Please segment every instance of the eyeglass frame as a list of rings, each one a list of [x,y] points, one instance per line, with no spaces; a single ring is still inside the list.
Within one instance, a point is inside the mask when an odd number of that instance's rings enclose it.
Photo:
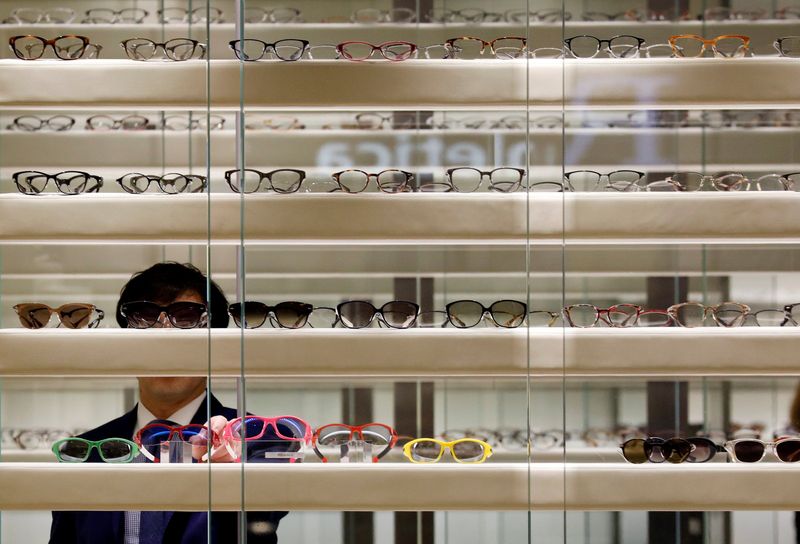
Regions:
[[[637,57],[640,54],[642,47],[646,42],[646,40],[637,36],[625,34],[614,36],[608,39],[601,39],[591,35],[577,35],[563,40],[566,51],[575,58],[581,58],[585,59],[590,58],[594,58],[603,50],[602,45],[604,43],[608,44],[605,50],[611,58],[637,58],[635,57],[623,57],[616,55],[613,51],[611,43],[614,40],[618,38],[634,38],[637,42],[636,50],[637,52]],[[592,38],[598,42],[596,51],[591,57],[580,57],[574,53],[571,46],[572,40],[573,40],[578,38]]]
[[[445,451],[449,451],[452,458],[455,462],[465,464],[473,464],[482,463],[492,456],[493,452],[491,445],[485,441],[475,438],[463,438],[451,441],[445,441],[433,438],[416,438],[403,445],[403,452],[406,458],[413,463],[417,464],[438,463],[442,458]],[[453,449],[457,444],[467,442],[480,444],[484,453],[480,460],[472,461],[464,461],[455,456]],[[425,461],[418,461],[414,460],[411,452],[413,445],[426,441],[433,442],[439,445],[439,454],[436,459],[432,459]]]
[[[41,171],[25,170],[12,173],[12,180],[17,187],[19,192],[26,195],[33,196],[42,195],[52,179],[57,189],[59,194],[70,195],[75,195],[87,193],[97,193],[103,185],[103,178],[83,171],[71,170],[62,171],[55,174],[47,174]],[[87,178],[86,185],[91,181],[95,181],[95,185],[87,189],[82,190],[78,192],[68,192],[60,190],[63,183],[60,184],[57,176],[69,173],[79,174]],[[46,181],[41,191],[28,192],[23,189],[19,182],[18,178],[20,174],[25,174],[27,173],[41,174],[35,177],[46,177]]]
[[[265,178],[269,183],[269,190],[279,194],[292,194],[298,192],[306,178],[306,173],[304,170],[285,168],[276,169],[268,172],[264,172],[250,168],[234,169],[225,171],[224,176],[231,190],[240,194],[252,194],[260,191]],[[253,191],[240,191],[235,188],[232,179],[233,175],[242,172],[251,172],[259,175],[260,177],[257,188]],[[280,190],[276,189],[272,181],[272,176],[280,172],[290,172],[298,174],[300,178],[294,190],[288,191]]]
[[[790,39],[798,41],[800,44],[800,36],[786,36],[777,38],[773,43],[773,46],[781,57],[792,58],[796,58],[800,55],[796,55],[792,56],[785,53],[783,49],[783,41]]]
[[[761,462],[766,456],[768,450],[771,449],[773,454],[780,462],[787,463],[795,463],[799,461],[785,461],[777,455],[776,448],[779,444],[787,442],[800,442],[800,437],[796,436],[785,436],[770,442],[761,440],[756,438],[743,438],[726,441],[723,447],[730,456],[733,462],[738,463],[752,463]],[[742,442],[753,442],[760,443],[764,448],[761,457],[756,461],[749,462],[740,460],[735,452],[735,446]]]
[[[120,44],[129,60],[144,62],[155,59],[159,46],[164,53],[164,58],[176,62],[180,62],[193,60],[199,47],[200,53],[198,59],[204,58],[206,53],[206,44],[190,38],[173,38],[161,43],[156,42],[148,38],[137,37],[123,40]],[[152,45],[153,49],[153,54],[146,58],[136,58],[132,56],[126,44],[136,40],[144,40],[150,43],[140,45]],[[168,43],[179,40],[186,42],[191,42],[192,46],[192,53],[186,58],[182,59],[176,58],[170,54],[170,50],[166,46]]]
[[[20,35],[9,37],[9,46],[16,57],[22,60],[38,60],[43,57],[48,45],[51,47],[56,57],[62,60],[77,60],[83,57],[90,43],[90,39],[85,36],[71,34],[61,35],[49,40],[40,36],[30,35]],[[41,55],[35,57],[26,57],[21,55],[16,47],[16,42],[23,38],[35,38],[43,43]],[[67,38],[81,39],[82,44],[80,51],[80,55],[68,57],[62,57],[59,53],[59,49],[56,48],[55,41]]]
[[[151,175],[134,172],[125,174],[115,180],[121,187],[126,192],[130,194],[143,194],[148,190],[152,182],[155,182],[161,191],[166,194],[182,194],[187,193],[191,194],[204,192],[207,187],[207,180],[205,176],[193,174],[184,174],[171,172],[161,175]],[[164,181],[169,176],[177,176],[174,180],[184,177],[187,181],[186,189],[182,191],[169,191],[165,189]],[[147,179],[147,185],[143,191],[132,191],[123,183],[123,179],[129,176],[136,176],[136,180],[143,178]],[[194,181],[199,182],[199,186],[189,191],[189,189]]]
[[[85,130],[99,131],[108,130],[148,130],[150,122],[148,118],[137,114],[132,114],[124,116],[118,119],[115,119],[109,115],[103,114],[96,114],[87,118],[84,127]],[[91,121],[99,118],[103,118],[111,121],[111,126],[107,127],[98,127],[92,126]],[[132,119],[141,120],[145,122],[140,126],[133,128],[129,128],[125,127],[125,122]]]
[[[370,60],[375,51],[379,52],[383,58],[391,62],[401,62],[412,58],[416,58],[418,51],[418,46],[414,43],[402,41],[389,41],[376,45],[368,42],[360,41],[347,41],[336,44],[335,48],[339,57],[348,60],[355,62]],[[345,52],[345,46],[355,44],[369,46],[372,48],[370,52],[366,57],[360,58],[355,58]],[[410,46],[407,54],[401,58],[393,58],[386,55],[385,48],[395,45]]]
[[[398,440],[398,436],[396,430],[392,427],[382,423],[373,422],[355,426],[339,423],[333,423],[324,425],[316,429],[312,436],[311,443],[314,451],[324,464],[329,461],[318,448],[318,442],[321,432],[328,427],[343,427],[349,430],[350,433],[348,441],[352,440],[356,433],[360,434],[361,440],[365,440],[363,433],[364,428],[369,427],[381,427],[389,431],[390,439],[384,450],[372,456],[372,462],[376,463],[390,451],[396,444]]]
[[[235,320],[241,321],[237,326],[243,329],[249,329],[258,328],[264,325],[269,318],[271,325],[273,322],[278,324],[278,328],[285,329],[296,329],[304,327],[307,323],[309,317],[315,308],[310,304],[296,301],[286,301],[273,305],[268,305],[259,301],[243,301],[230,304],[227,310],[228,314]],[[295,326],[286,326],[277,318],[277,312],[279,305],[295,304],[308,311],[302,318],[302,324]],[[264,318],[256,326],[242,320],[244,309],[246,304],[258,304],[264,306]],[[240,311],[235,311],[235,305],[240,305]]]
[[[266,56],[271,54],[277,59],[286,62],[294,62],[300,60],[307,53],[310,44],[307,40],[291,38],[282,39],[269,43],[259,39],[249,38],[230,40],[228,44],[235,54],[236,58],[244,62],[254,62],[262,59]],[[244,51],[241,49],[237,49],[236,45],[240,43],[244,46],[244,42],[253,42],[261,44],[263,47],[261,54],[256,58],[243,58],[241,54]],[[278,53],[277,48],[281,42],[299,42],[302,44],[297,55],[293,58],[285,58]]]
[[[750,312],[750,308],[748,305],[731,301],[727,301],[713,306],[707,306],[701,303],[692,301],[686,301],[686,302],[675,304],[667,308],[667,313],[673,318],[676,325],[685,328],[697,328],[682,324],[678,317],[678,308],[686,306],[698,306],[703,307],[704,311],[702,320],[704,323],[709,312],[711,312],[712,318],[716,325],[727,328],[742,326],[745,321],[747,316]],[[742,316],[740,324],[727,325],[721,322],[715,313],[724,305],[733,305],[742,307]]]
[[[358,169],[346,169],[332,174],[332,178],[337,184],[340,190],[347,193],[356,194],[364,192],[369,184],[369,180],[374,177],[380,191],[389,194],[395,194],[404,192],[414,178],[413,173],[398,169],[389,169],[383,170],[377,173],[371,173]],[[340,180],[341,175],[348,172],[358,172],[363,174],[368,178],[362,190],[356,191],[351,191],[342,184]],[[385,190],[378,179],[380,175],[388,172],[399,172],[405,175],[405,181],[398,186],[399,190]]]
[[[740,47],[744,53],[740,56],[745,56],[749,50],[749,46],[751,39],[749,36],[741,35],[720,35],[714,38],[708,40],[699,35],[689,34],[683,34],[679,35],[673,35],[668,38],[668,42],[671,47],[676,58],[700,58],[708,48],[707,46],[711,44],[711,50],[715,57],[730,58],[735,58],[734,56],[728,57],[717,50],[716,45],[720,40],[734,38],[740,39],[743,43]],[[698,55],[689,57],[681,53],[681,48],[675,42],[679,39],[692,39],[701,42],[702,46]]]
[[[47,309],[51,312],[48,318],[48,324],[54,314],[59,318],[59,328],[62,324],[66,328],[76,330],[85,327],[72,327],[66,324],[62,319],[61,310],[64,306],[78,306],[89,310],[97,315],[94,319],[88,322],[85,328],[97,328],[105,316],[105,312],[92,304],[84,303],[69,303],[63,304],[56,308],[54,308],[42,303],[19,303],[12,307],[22,323],[22,317],[19,312],[22,306],[37,305],[43,307],[39,309]],[[36,330],[46,328],[47,323],[42,327],[25,327],[23,322],[23,327],[30,330]]]
[[[54,442],[51,449],[59,462],[70,463],[86,462],[91,455],[93,449],[96,449],[101,460],[106,463],[130,463],[139,455],[140,451],[139,446],[134,442],[128,439],[111,437],[95,441],[91,441],[80,437],[65,437]],[[112,441],[123,442],[131,448],[131,452],[129,458],[123,461],[110,461],[105,458],[100,447],[101,445]],[[77,441],[88,445],[86,457],[80,461],[67,461],[62,459],[59,448],[64,442]]]

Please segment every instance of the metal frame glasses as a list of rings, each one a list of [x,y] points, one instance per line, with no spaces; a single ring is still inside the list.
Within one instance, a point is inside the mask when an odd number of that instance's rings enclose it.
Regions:
[[[684,34],[670,36],[668,42],[672,48],[674,56],[683,58],[700,57],[709,49],[712,51],[715,57],[726,58],[743,57],[749,52],[750,37],[742,35],[721,35],[711,39],[706,39],[697,35]]]
[[[11,11],[9,18],[19,24],[38,24],[42,23],[53,24],[67,24],[72,22],[76,16],[76,12],[70,8],[57,7],[45,9],[27,7],[23,8],[17,8]]]
[[[280,194],[297,193],[306,177],[306,171],[295,169],[278,169],[267,172],[262,172],[258,170],[245,168],[226,171],[224,175],[226,180],[232,191],[239,193],[251,194],[262,190],[271,190]]]
[[[153,59],[160,47],[164,53],[165,58],[174,61],[184,61],[192,59],[198,50],[201,52],[198,58],[204,58],[206,50],[206,45],[196,40],[188,38],[174,38],[161,43],[145,38],[137,38],[126,39],[120,43],[129,59],[137,61],[147,61]]]
[[[800,303],[784,305],[783,310],[773,309],[768,309],[760,310],[752,313],[747,317],[752,317],[757,326],[798,326],[798,320],[800,316],[796,317],[792,315],[796,308],[800,314]]]
[[[800,178],[800,173],[774,174],[767,174],[752,179],[740,173],[726,173],[715,176],[707,175],[697,172],[677,172],[662,180],[655,180],[647,182],[643,189],[653,192],[689,192],[705,190],[709,187],[719,191],[792,191],[795,187],[794,177]]]
[[[48,174],[38,171],[20,171],[12,174],[12,180],[18,188],[19,192],[28,195],[40,195],[47,187],[50,181],[53,181],[60,194],[70,195],[98,192],[103,184],[103,178],[99,176],[80,171],[65,171],[54,174]]]
[[[382,423],[370,423],[354,426],[338,423],[324,425],[315,430],[312,439],[312,446],[318,457],[324,462],[328,461],[327,457],[320,451],[319,446],[326,447],[343,446],[356,438],[380,449],[372,457],[372,462],[377,462],[394,447],[398,439],[395,429]]]
[[[81,303],[72,303],[64,304],[56,308],[52,308],[42,303],[22,303],[13,306],[23,327],[30,329],[39,329],[47,326],[53,314],[58,315],[59,323],[70,329],[89,328],[96,328],[104,317],[104,311],[91,304]],[[94,320],[90,320],[93,311],[97,316]]]
[[[563,173],[566,184],[571,191],[595,191],[602,190],[622,192],[638,191],[640,187],[637,183],[647,175],[643,172],[632,170],[623,169],[605,173],[589,170],[577,170]],[[608,180],[604,186],[601,182],[604,177]]]
[[[309,46],[309,41],[298,39],[282,39],[272,43],[265,42],[258,39],[238,39],[229,41],[229,46],[234,52],[237,58],[243,61],[252,62],[260,60],[266,57],[271,60],[276,59],[289,62],[300,60],[307,51]]]

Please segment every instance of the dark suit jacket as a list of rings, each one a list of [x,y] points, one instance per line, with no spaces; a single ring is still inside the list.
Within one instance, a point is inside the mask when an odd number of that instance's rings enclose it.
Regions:
[[[50,544],[124,544],[124,513],[120,511],[95,512],[65,511],[52,513]],[[173,512],[169,520],[163,542],[167,544],[207,544],[208,512]],[[276,544],[278,522],[288,512],[251,512],[247,514],[248,544]],[[85,433],[80,437],[94,441],[110,437],[131,438],[137,421],[137,407],[120,417]],[[211,514],[211,544],[237,542],[239,512],[216,512]],[[228,420],[237,417],[236,410],[225,407],[210,392],[192,419],[192,423],[204,424],[207,419],[206,400],[210,400],[210,415],[224,415]],[[88,462],[102,462],[94,449]]]

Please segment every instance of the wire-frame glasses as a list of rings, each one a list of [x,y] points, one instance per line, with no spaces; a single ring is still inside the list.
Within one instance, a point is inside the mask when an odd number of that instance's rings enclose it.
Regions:
[[[458,328],[469,328],[477,326],[487,315],[493,324],[502,328],[516,328],[523,324],[527,315],[527,305],[519,301],[505,299],[494,302],[488,308],[476,300],[462,300],[454,301],[446,305],[446,311],[449,323]]]
[[[609,191],[626,192],[639,191],[639,187],[638,182],[644,178],[646,174],[639,171],[622,169],[606,173],[588,170],[577,170],[564,173],[565,183],[570,191]]]
[[[697,35],[684,34],[671,36],[668,41],[673,50],[674,57],[700,57],[707,51],[711,51],[715,57],[727,58],[742,57],[749,53],[749,49],[750,37],[742,35],[721,35],[711,39],[706,39]]]

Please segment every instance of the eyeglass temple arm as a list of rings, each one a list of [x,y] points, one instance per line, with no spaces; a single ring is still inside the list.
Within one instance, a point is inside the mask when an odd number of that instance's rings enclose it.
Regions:
[[[88,328],[96,328],[99,326],[99,322],[103,319],[105,315],[104,311],[98,308],[95,308],[95,312],[97,313],[97,317],[91,322],[89,323]]]

